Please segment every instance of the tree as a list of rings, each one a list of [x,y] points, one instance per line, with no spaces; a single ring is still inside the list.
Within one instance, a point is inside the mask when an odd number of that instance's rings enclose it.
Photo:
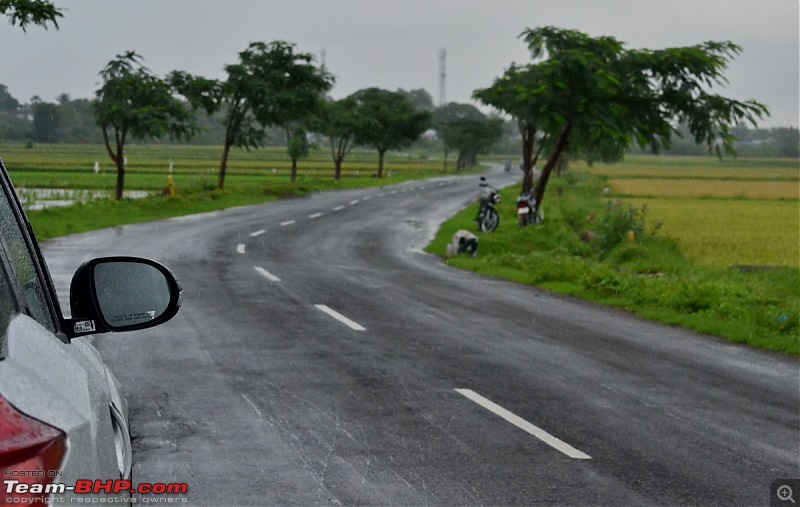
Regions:
[[[290,131],[287,146],[287,151],[292,161],[292,169],[291,180],[292,182],[296,181],[296,161],[301,158],[308,156],[310,149],[307,133],[303,125],[295,124]]]
[[[419,111],[433,111],[435,108],[433,100],[429,92],[422,88],[418,89],[406,90],[399,88],[396,92],[401,95],[414,105]]]
[[[8,16],[12,25],[19,25],[22,30],[26,31],[27,25],[32,24],[39,25],[47,30],[47,23],[51,23],[58,29],[58,18],[63,17],[62,10],[55,7],[50,1],[44,0],[0,0],[0,13]]]
[[[102,142],[102,137],[93,114],[92,102],[87,99],[71,99],[68,94],[63,94],[58,97],[57,112],[59,119],[60,127],[57,142],[76,143],[97,143]]]
[[[445,173],[447,170],[447,164],[450,147],[444,140],[447,131],[450,124],[456,122],[467,119],[475,119],[479,120],[485,117],[476,107],[469,104],[460,104],[452,102],[435,109],[432,120],[433,126],[439,138],[443,140],[444,156],[443,164]]]
[[[611,160],[621,157],[627,147],[636,144],[656,152],[662,147],[668,148],[677,123],[685,122],[696,143],[704,144],[719,156],[733,151],[733,139],[729,130],[743,119],[753,124],[769,112],[765,106],[753,100],[742,102],[711,93],[709,89],[726,82],[724,72],[730,59],[739,54],[741,49],[731,42],[707,42],[693,46],[652,50],[629,50],[617,39],[607,36],[594,38],[578,31],[549,27],[525,30],[522,34],[535,62],[522,67],[512,66],[491,87],[475,91],[473,96],[483,102],[507,113],[530,127],[530,132],[542,132],[548,157],[534,190],[537,207],[541,202],[549,177],[560,156],[568,147],[593,159]],[[523,182],[523,191],[531,189],[527,175]]]
[[[431,114],[425,111],[419,111],[405,98],[399,93],[373,88],[368,88],[357,92],[352,95],[357,109],[357,128],[355,134],[356,143],[373,147],[378,151],[379,159],[377,177],[383,177],[383,171],[385,155],[389,149],[400,149],[413,143],[429,126]]]
[[[334,79],[330,74],[312,65],[313,57],[310,53],[295,53],[295,45],[282,41],[274,41],[270,44],[258,43],[251,44],[249,50],[253,57],[250,61],[257,65],[251,67],[254,77],[259,80],[258,95],[251,98],[253,112],[257,120],[265,127],[273,125],[283,129],[287,145],[287,151],[292,161],[291,172],[291,181],[295,182],[297,171],[297,157],[307,155],[307,147],[303,148],[305,133],[302,127],[320,108],[326,92],[332,87]]]
[[[444,143],[451,149],[457,150],[458,154],[456,167],[459,172],[477,165],[477,155],[488,150],[502,138],[503,126],[502,118],[485,118],[480,120],[472,119],[459,120],[450,124],[444,133]]]
[[[447,156],[450,150],[458,151],[457,170],[462,170],[477,164],[477,154],[490,148],[502,138],[503,122],[500,118],[488,118],[474,106],[466,104],[451,103],[438,109],[434,112],[433,121],[438,134],[442,140],[445,148],[445,171],[447,167]]]
[[[308,151],[298,144],[299,139],[296,135],[302,127],[302,123],[308,120],[319,107],[322,101],[322,94],[332,86],[333,77],[310,64],[313,58],[310,54],[295,54],[293,44],[281,41],[275,41],[269,44],[262,42],[251,43],[246,50],[239,53],[240,63],[224,66],[228,76],[224,83],[193,76],[183,72],[173,72],[170,76],[170,82],[188,98],[194,107],[203,107],[210,115],[222,110],[225,129],[222,155],[218,179],[218,189],[223,190],[230,151],[233,146],[247,149],[260,147],[264,142],[266,127],[273,125],[281,127],[286,140],[288,153],[292,159],[292,181],[296,180],[296,161]]]
[[[352,95],[340,100],[325,102],[318,116],[312,123],[312,129],[328,137],[332,159],[334,163],[334,179],[339,182],[341,175],[341,169],[343,161],[354,145],[355,136],[358,129],[357,103]]]
[[[32,105],[33,113],[33,138],[35,142],[51,143],[58,142],[60,133],[61,119],[59,109],[56,104],[44,102],[37,102]]]
[[[6,85],[0,83],[0,113],[14,113],[20,108],[20,103],[10,94]]]
[[[101,130],[106,149],[117,169],[115,197],[119,200],[123,195],[126,160],[124,152],[126,142],[130,139],[160,138],[168,134],[177,138],[189,138],[194,131],[193,116],[179,99],[173,96],[173,90],[167,82],[154,75],[140,63],[143,58],[133,51],[129,51],[112,59],[100,73],[103,82],[101,88],[97,90],[93,108],[96,121]]]

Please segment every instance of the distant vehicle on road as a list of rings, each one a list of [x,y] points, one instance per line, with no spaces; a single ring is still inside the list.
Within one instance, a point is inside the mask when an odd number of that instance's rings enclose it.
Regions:
[[[110,257],[93,259],[83,263],[73,277],[70,292],[71,319],[63,316],[46,264],[4,166],[0,162],[0,505],[54,503],[55,498],[72,494],[66,488],[79,480],[129,479],[131,471],[131,447],[127,403],[118,382],[86,337],[94,333],[138,330],[158,325],[172,318],[181,305],[181,287],[171,271],[154,260],[130,257]]]

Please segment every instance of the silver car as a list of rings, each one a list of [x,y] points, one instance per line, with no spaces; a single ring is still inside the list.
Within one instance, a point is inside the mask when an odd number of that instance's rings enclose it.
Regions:
[[[128,257],[112,257],[88,260],[75,272],[70,289],[71,319],[64,318],[42,255],[3,165],[0,160],[0,506],[50,502],[57,498],[81,495],[75,489],[76,481],[111,481],[114,485],[130,479],[131,449],[127,404],[117,381],[86,337],[95,333],[138,330],[161,324],[174,316],[181,305],[181,288],[173,274],[164,266],[152,260]],[[125,498],[131,492],[116,489],[102,494]]]

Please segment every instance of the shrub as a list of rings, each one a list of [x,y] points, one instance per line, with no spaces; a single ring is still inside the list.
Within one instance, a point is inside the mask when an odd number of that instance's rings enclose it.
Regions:
[[[660,224],[649,230],[645,222],[646,206],[638,208],[630,204],[626,204],[619,200],[614,200],[606,203],[606,208],[598,221],[596,233],[597,233],[595,244],[599,254],[603,257],[619,245],[625,242],[631,233],[640,240],[653,237]]]

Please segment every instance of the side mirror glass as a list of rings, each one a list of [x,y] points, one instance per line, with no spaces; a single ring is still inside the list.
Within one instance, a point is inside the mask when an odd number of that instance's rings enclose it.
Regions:
[[[72,313],[71,330],[74,336],[97,332],[116,331],[127,331],[148,328],[165,322],[176,314],[181,304],[181,288],[173,274],[164,266],[152,260],[132,257],[111,257],[94,259],[81,265],[74,275],[70,292],[70,301]]]

